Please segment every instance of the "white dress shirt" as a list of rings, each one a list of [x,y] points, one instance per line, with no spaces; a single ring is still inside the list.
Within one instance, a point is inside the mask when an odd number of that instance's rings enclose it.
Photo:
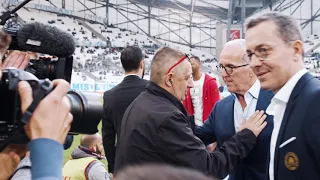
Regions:
[[[256,81],[248,91],[244,94],[244,98],[247,106],[243,109],[237,97],[233,92],[234,97],[235,95],[234,110],[234,121],[235,131],[238,132],[242,124],[247,120],[248,120],[251,115],[255,112],[257,103],[257,100],[259,96],[261,86],[259,80],[256,80]]]
[[[269,172],[269,176],[270,180],[274,180],[274,161],[275,149],[279,147],[275,147],[277,142],[277,138],[280,130],[281,125],[288,101],[293,90],[297,83],[300,79],[307,71],[306,69],[302,69],[295,74],[275,95],[272,99],[271,102],[266,111],[267,114],[272,115],[275,117],[273,119],[274,123],[274,127],[271,138],[270,145],[270,157]]]

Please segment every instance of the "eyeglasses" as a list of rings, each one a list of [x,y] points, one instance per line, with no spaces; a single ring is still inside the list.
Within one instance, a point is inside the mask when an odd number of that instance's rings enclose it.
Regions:
[[[289,43],[295,40],[291,40],[289,41],[283,42],[272,47],[265,46],[259,47],[254,50],[254,52],[251,52],[247,51],[247,56],[246,54],[247,58],[251,61],[252,60],[252,56],[255,55],[259,60],[263,60],[263,61],[268,59],[269,55],[271,54],[273,49],[278,46],[284,44]]]
[[[188,55],[186,53],[185,56],[179,60],[179,61],[169,68],[168,72],[166,73],[169,74],[172,69],[182,62],[186,59],[188,59],[189,63],[190,61],[190,59]]]
[[[228,75],[232,74],[234,69],[246,66],[250,65],[248,64],[246,64],[238,66],[224,66],[221,64],[217,65],[216,67],[219,73],[222,73],[223,68]]]

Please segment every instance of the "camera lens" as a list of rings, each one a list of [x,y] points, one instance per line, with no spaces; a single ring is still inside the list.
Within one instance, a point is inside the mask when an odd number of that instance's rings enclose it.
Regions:
[[[73,91],[69,91],[67,95],[71,105],[71,112],[73,116],[73,121],[71,125],[70,133],[73,134],[93,134],[97,132],[98,132],[97,126],[101,120],[102,116],[103,108],[102,101],[102,97],[100,94],[96,93],[77,92]]]

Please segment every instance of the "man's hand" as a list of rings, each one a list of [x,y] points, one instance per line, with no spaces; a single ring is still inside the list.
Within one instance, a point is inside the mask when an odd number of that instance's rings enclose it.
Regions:
[[[0,154],[0,180],[7,180],[13,174],[17,167],[20,161],[20,158],[26,153],[27,149],[25,145],[8,145]]]
[[[51,139],[63,144],[70,129],[71,124],[73,117],[70,111],[70,104],[66,96],[65,96],[68,91],[71,85],[64,80],[54,80],[53,84],[56,88],[42,100],[34,112],[28,124],[26,124],[25,129],[26,133],[31,140],[39,138],[46,138]],[[19,92],[21,99],[21,107],[23,113],[27,109],[32,102],[32,90],[29,84],[22,80],[19,84]]]
[[[9,179],[9,177],[13,174],[17,167],[20,161],[20,157],[16,154],[13,152],[12,152],[8,154],[4,153],[0,153],[0,180],[5,180]]]
[[[23,70],[27,67],[30,61],[30,57],[29,53],[20,51],[11,51],[8,56],[4,61],[1,66],[1,69],[4,69],[8,67],[12,67]]]
[[[252,131],[255,134],[256,138],[265,127],[267,124],[267,122],[265,120],[267,116],[267,115],[264,114],[264,111],[257,111],[252,115],[250,116],[249,120],[248,120],[240,127],[240,131],[242,131],[244,129],[248,129]]]
[[[217,145],[217,142],[213,142],[215,143],[212,143],[208,145],[207,146],[207,151],[209,152],[213,152],[215,149]]]

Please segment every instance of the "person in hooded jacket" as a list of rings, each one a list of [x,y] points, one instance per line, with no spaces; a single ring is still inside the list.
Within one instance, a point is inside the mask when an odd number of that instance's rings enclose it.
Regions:
[[[91,135],[82,135],[80,145],[74,149],[71,155],[71,159],[67,161],[63,168],[63,176],[65,180],[109,180],[111,179],[104,165],[100,160],[105,158],[101,153],[103,152],[102,137],[98,133]]]

